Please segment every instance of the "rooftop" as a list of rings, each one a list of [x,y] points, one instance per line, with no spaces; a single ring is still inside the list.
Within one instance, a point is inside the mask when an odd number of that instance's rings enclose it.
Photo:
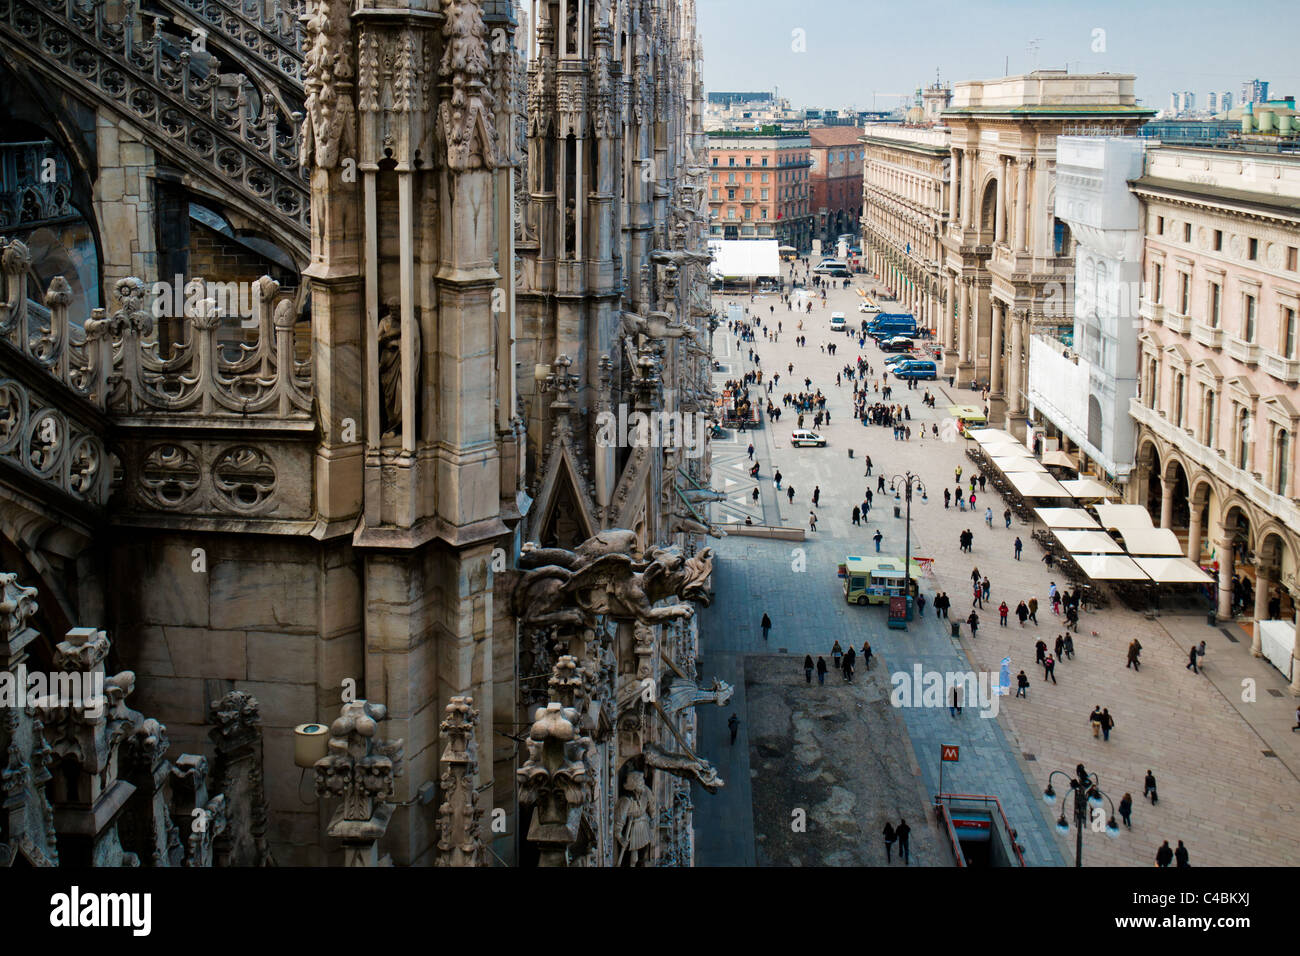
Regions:
[[[863,132],[862,128],[851,126],[827,126],[814,128],[809,131],[812,147],[832,147],[856,145]]]
[[[1041,70],[1026,74],[989,80],[967,81],[955,84],[952,105],[943,111],[944,115],[956,114],[987,113],[1018,115],[1154,115],[1155,111],[1138,106],[1134,90],[1135,75],[1129,74],[1070,74],[1063,70]]]

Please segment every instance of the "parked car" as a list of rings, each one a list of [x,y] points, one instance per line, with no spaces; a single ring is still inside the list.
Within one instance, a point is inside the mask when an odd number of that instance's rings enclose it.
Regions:
[[[882,342],[881,347],[882,351],[889,352],[910,352],[914,346],[913,340],[904,336],[895,336]]]
[[[805,446],[810,445],[818,447],[825,447],[827,443],[826,439],[818,433],[810,430],[797,430],[792,432],[791,437],[791,443],[792,447]]]
[[[933,380],[938,378],[938,369],[936,363],[930,360],[913,358],[894,367],[893,372],[896,378],[905,379]]]
[[[881,313],[880,308],[868,299],[864,299],[859,302],[858,310],[860,313],[872,315]]]

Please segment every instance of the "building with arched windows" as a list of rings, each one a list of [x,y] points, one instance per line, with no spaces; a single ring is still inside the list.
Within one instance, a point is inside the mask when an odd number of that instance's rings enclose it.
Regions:
[[[1186,540],[1188,557],[1218,572],[1218,612],[1291,627],[1300,595],[1300,493],[1296,480],[1296,438],[1300,425],[1300,160],[1293,156],[1219,149],[1164,147],[1148,152],[1144,174],[1131,185],[1142,202],[1145,237],[1138,396],[1130,405],[1137,424],[1137,462],[1130,495]],[[1300,634],[1293,638],[1289,653],[1260,640],[1269,625],[1254,627],[1255,654],[1268,656],[1300,693]]]

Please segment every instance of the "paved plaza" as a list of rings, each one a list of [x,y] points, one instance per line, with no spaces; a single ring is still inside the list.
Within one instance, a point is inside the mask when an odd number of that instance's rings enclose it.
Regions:
[[[835,386],[835,373],[858,356],[856,341],[828,331],[830,312],[841,311],[857,326],[854,289],[832,291],[826,308],[816,304],[801,333],[778,296],[717,297],[720,312],[732,301],[784,325],[779,342],[738,343],[722,326],[715,337],[722,381],[752,368],[745,353],[757,350],[766,379],[779,368],[782,378],[772,397],[801,389],[805,375],[828,396],[827,448],[789,448],[795,416],[714,443],[714,487],[727,492],[729,501],[713,506],[713,520],[807,528],[813,487],[821,488],[817,530],[800,543],[734,535],[716,543],[715,602],[702,615],[701,672],[733,683],[738,691],[727,709],[701,712],[702,751],[716,760],[729,786],[721,793],[696,799],[699,864],[754,864],[755,806],[763,806],[768,786],[752,731],[771,722],[768,697],[750,701],[746,678],[748,655],[790,654],[789,681],[803,690],[802,656],[829,656],[833,642],[860,647],[866,639],[887,671],[997,671],[1004,656],[1032,679],[1028,699],[1003,698],[996,719],[984,719],[970,706],[956,719],[943,707],[898,708],[926,793],[937,793],[939,745],[960,744],[962,760],[945,768],[945,791],[997,795],[1033,866],[1073,864],[1074,836],[1062,837],[1054,826],[1060,804],[1049,808],[1040,796],[1051,771],[1085,764],[1116,804],[1126,791],[1134,797],[1133,827],[1115,838],[1085,833],[1084,864],[1150,866],[1161,840],[1184,840],[1194,865],[1290,865],[1300,858],[1295,812],[1300,803],[1300,734],[1291,733],[1295,704],[1280,673],[1250,655],[1250,634],[1236,623],[1209,627],[1203,612],[1148,617],[1114,602],[1108,609],[1084,614],[1075,641],[1076,655],[1057,664],[1055,685],[1034,664],[1034,642],[1041,637],[1050,647],[1065,627],[1046,601],[1050,581],[1066,584],[1044,565],[1028,524],[1003,528],[1003,501],[992,491],[978,496],[976,513],[944,507],[942,493],[959,464],[970,475],[965,441],[919,440],[919,425],[943,422],[949,404],[982,404],[980,394],[951,388],[945,380],[896,390],[892,400],[910,407],[913,439],[894,442],[890,428],[864,427],[852,416],[851,385]],[[913,501],[912,554],[935,559],[932,572],[921,581],[927,612],[906,631],[887,629],[885,608],[847,606],[835,571],[846,554],[873,552],[872,535],[881,530],[883,553],[903,554],[905,522],[893,516],[891,495],[877,491],[869,520],[854,528],[849,514],[864,492],[863,458],[869,454],[885,479],[911,470],[927,484],[928,502]],[[935,593],[946,590],[957,620],[969,614],[972,565],[992,581],[992,599],[980,613],[979,638],[954,640],[930,608]],[[1038,625],[999,627],[996,606],[1035,596],[1039,599]],[[858,693],[831,675],[824,693],[840,700],[840,720],[853,722]],[[1107,707],[1117,722],[1109,741],[1093,738],[1088,718],[1095,705]],[[1207,641],[1206,672],[1198,676],[1185,668],[1188,647]],[[1141,672],[1125,668],[1125,649],[1135,636],[1143,643]],[[1158,777],[1160,802],[1154,808],[1141,797],[1146,769]],[[734,710],[742,721],[737,747],[727,746],[726,718]],[[761,468],[757,484],[749,477],[746,445],[752,439]],[[844,761],[875,759],[866,744],[841,754]],[[960,552],[957,535],[966,528],[974,533],[973,555]],[[864,354],[879,376],[882,354],[869,340]],[[765,611],[775,624],[766,644],[758,624]],[[920,405],[925,388],[938,391],[936,410]],[[855,848],[819,861],[862,860]],[[1023,561],[1012,555],[1016,535],[1024,541]],[[827,342],[840,343],[835,357],[820,351]],[[772,486],[775,468],[782,471],[783,491]],[[992,530],[984,522],[986,505],[996,514]],[[795,334],[808,335],[808,347],[795,347]],[[793,504],[783,490],[794,484]]]

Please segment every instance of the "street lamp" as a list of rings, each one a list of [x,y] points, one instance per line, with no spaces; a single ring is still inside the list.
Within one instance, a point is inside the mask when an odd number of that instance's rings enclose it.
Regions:
[[[1108,836],[1115,837],[1120,833],[1115,817],[1115,809],[1110,797],[1099,789],[1097,775],[1088,773],[1081,762],[1077,767],[1073,777],[1067,772],[1060,770],[1052,771],[1043,797],[1048,804],[1055,804],[1056,793],[1051,784],[1052,779],[1059,774],[1067,778],[1074,795],[1074,819],[1076,830],[1076,867],[1082,867],[1083,828],[1090,815],[1086,808],[1100,808],[1104,802],[1110,804],[1110,811],[1105,830]],[[1070,825],[1066,819],[1064,803],[1057,821],[1057,828],[1064,833],[1069,833]]]
[[[895,493],[895,502],[899,499],[900,491],[904,494],[906,505],[905,534],[905,599],[907,603],[907,620],[912,620],[912,604],[910,566],[910,512],[914,488],[920,489],[922,502],[928,501],[924,484],[919,477],[909,471],[902,475],[896,475],[891,479],[890,488]]]

